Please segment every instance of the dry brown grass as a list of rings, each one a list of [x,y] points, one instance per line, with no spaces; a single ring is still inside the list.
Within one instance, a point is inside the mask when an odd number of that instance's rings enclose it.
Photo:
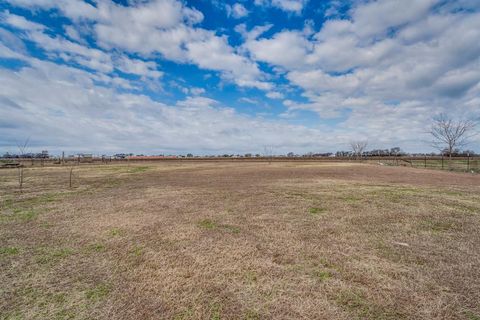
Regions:
[[[0,170],[0,319],[480,319],[480,176],[404,168],[367,165],[316,163],[195,163],[170,162],[132,165],[84,166],[75,169],[74,188],[68,189],[68,167],[25,169],[25,188],[22,194],[17,191],[15,170]]]

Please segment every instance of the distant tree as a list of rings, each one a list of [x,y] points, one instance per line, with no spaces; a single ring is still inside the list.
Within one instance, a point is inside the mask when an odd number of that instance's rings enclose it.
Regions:
[[[401,149],[398,147],[394,147],[390,149],[390,155],[395,156],[397,156],[401,154]]]
[[[471,150],[464,150],[462,153],[463,156],[474,156],[476,155],[475,151]]]
[[[361,158],[362,155],[366,148],[368,144],[368,141],[351,141],[350,144],[351,148],[353,153],[357,159]]]
[[[287,157],[293,157],[296,155],[292,152],[289,152],[287,155]]]
[[[18,169],[18,175],[19,189],[21,193],[23,190],[24,178],[24,174],[23,163],[20,162],[20,165]],[[25,143],[21,144],[17,143],[18,148],[20,152],[20,156],[21,158],[25,158],[26,152],[29,142],[30,138],[28,138],[23,142]]]
[[[187,155],[188,159],[189,158],[193,157],[193,154],[189,153]]]
[[[456,150],[465,146],[468,144],[468,139],[472,137],[475,126],[475,122],[468,120],[462,120],[456,121],[444,114],[441,114],[434,118],[429,133],[433,136],[432,145],[439,150],[446,153],[449,157],[449,163],[451,163],[451,159]]]
[[[270,164],[274,155],[274,150],[273,146],[271,146],[265,145],[264,148],[264,154],[263,152],[264,157],[268,158]]]

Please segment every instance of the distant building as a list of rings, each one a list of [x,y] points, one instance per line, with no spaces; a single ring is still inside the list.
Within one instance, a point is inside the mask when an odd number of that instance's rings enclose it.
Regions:
[[[79,162],[84,163],[89,163],[93,162],[93,154],[78,154],[78,158]]]

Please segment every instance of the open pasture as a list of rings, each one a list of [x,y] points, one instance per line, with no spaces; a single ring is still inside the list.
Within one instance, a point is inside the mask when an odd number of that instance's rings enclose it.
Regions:
[[[80,166],[73,169],[73,187],[69,188],[69,167],[25,168],[23,192],[18,192],[17,169],[0,170],[0,319],[471,319],[480,319],[480,175],[353,163],[240,162],[172,162]]]

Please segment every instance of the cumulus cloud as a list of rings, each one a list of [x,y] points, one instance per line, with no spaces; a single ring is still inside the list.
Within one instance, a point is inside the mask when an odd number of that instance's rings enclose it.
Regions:
[[[129,6],[124,6],[109,0],[97,2],[95,6],[79,0],[50,1],[46,0],[27,1],[21,0],[8,0],[10,3],[33,9],[56,9],[72,20],[90,24],[94,36],[99,46],[106,50],[120,50],[149,57],[156,54],[160,54],[166,59],[181,63],[190,63],[206,69],[220,72],[223,78],[243,87],[254,87],[264,90],[270,89],[272,85],[264,80],[265,77],[254,62],[242,56],[228,43],[228,39],[223,36],[218,36],[215,32],[194,26],[205,18],[201,12],[193,8],[188,7],[179,0],[155,0],[147,2],[134,2]],[[247,13],[242,5],[232,7],[232,14],[241,15]],[[219,58],[216,63],[212,63],[205,54],[205,50],[211,50],[212,55]],[[88,63],[97,61],[84,61],[78,57],[78,62]],[[74,38],[76,33],[70,31]]]
[[[38,23],[33,22],[29,21],[25,18],[23,16],[19,16],[14,14],[12,14],[8,11],[4,11],[3,13],[0,13],[0,22],[8,25],[18,29],[30,31],[43,30],[45,29],[45,26]]]
[[[350,10],[348,19],[328,19],[317,32],[311,35],[301,31],[285,30],[268,37],[247,37],[243,46],[253,58],[284,69],[290,83],[304,90],[304,96],[311,102],[286,104],[289,108],[312,110],[325,117],[335,117],[352,107],[371,117],[379,110],[370,105],[382,106],[382,110],[391,110],[394,115],[399,103],[404,103],[406,109],[413,105],[429,106],[428,117],[445,109],[458,116],[479,94],[480,66],[480,13],[475,11],[460,11],[435,0],[407,1],[381,0],[370,2],[360,2]]]
[[[297,14],[301,13],[301,12],[308,1],[309,0],[254,0],[254,4],[258,6],[272,6],[280,9],[286,12],[294,13]]]
[[[64,34],[52,32],[51,28],[7,11],[0,12],[0,57],[23,61],[16,71],[0,67],[0,118],[9,119],[7,125],[0,121],[0,133],[6,142],[26,132],[36,137],[38,145],[54,145],[79,150],[94,145],[103,150],[170,150],[182,148],[196,150],[249,151],[267,144],[291,150],[338,149],[353,137],[361,137],[385,146],[394,143],[411,150],[425,149],[425,127],[436,113],[445,112],[454,116],[478,119],[480,115],[480,8],[478,1],[404,0],[352,1],[350,9],[340,14],[337,0],[331,4],[328,19],[315,25],[310,19],[301,22],[307,0],[255,0],[254,4],[268,10],[275,8],[291,13],[286,19],[298,19],[298,30],[275,25],[275,21],[239,24],[233,29],[241,35],[233,40],[224,33],[203,28],[204,14],[185,2],[174,0],[129,1],[127,6],[108,0],[88,2],[77,0],[6,0],[11,4],[37,13],[43,11],[69,21],[61,29]],[[283,113],[276,121],[243,115],[198,84],[171,77],[163,67],[163,61],[192,65],[219,75],[222,81],[236,84],[241,94],[233,98],[239,102],[260,105],[263,99],[249,93],[251,88],[261,89],[270,102],[279,105],[283,102]],[[186,96],[182,101],[169,95],[170,103],[160,103],[157,97],[144,95],[146,85],[166,79],[172,83],[178,80],[177,92]],[[311,111],[319,115],[319,124],[311,127],[288,124]],[[250,13],[239,1],[226,7],[232,18],[244,18]],[[35,44],[44,54],[43,60],[31,57],[24,41]],[[480,145],[477,135],[475,145]]]
[[[175,152],[183,150],[202,152],[259,152],[264,144],[279,146],[279,150],[316,148],[318,141],[330,141],[330,138],[321,139],[322,131],[291,125],[278,121],[274,122],[238,114],[234,109],[223,106],[216,100],[205,97],[188,97],[172,106],[155,101],[145,95],[121,93],[109,87],[96,85],[87,72],[34,59],[29,59],[30,66],[15,72],[5,69],[0,69],[0,84],[2,88],[0,95],[0,118],[4,119],[8,118],[12,126],[0,126],[0,133],[4,138],[3,147],[15,147],[7,144],[27,135],[32,137],[31,144],[32,148],[48,148],[59,151],[64,150],[74,152],[115,152],[124,151],[143,152],[147,150],[152,153]]]
[[[284,31],[274,35],[272,38],[252,39],[251,37],[245,42],[244,46],[251,54],[254,59],[266,62],[287,68],[287,69],[294,68],[302,61],[311,49],[312,45],[304,36],[301,32],[291,31]]]
[[[226,4],[227,15],[232,17],[236,19],[239,19],[248,16],[249,12],[245,7],[245,6],[239,3],[235,3],[233,6]]]

